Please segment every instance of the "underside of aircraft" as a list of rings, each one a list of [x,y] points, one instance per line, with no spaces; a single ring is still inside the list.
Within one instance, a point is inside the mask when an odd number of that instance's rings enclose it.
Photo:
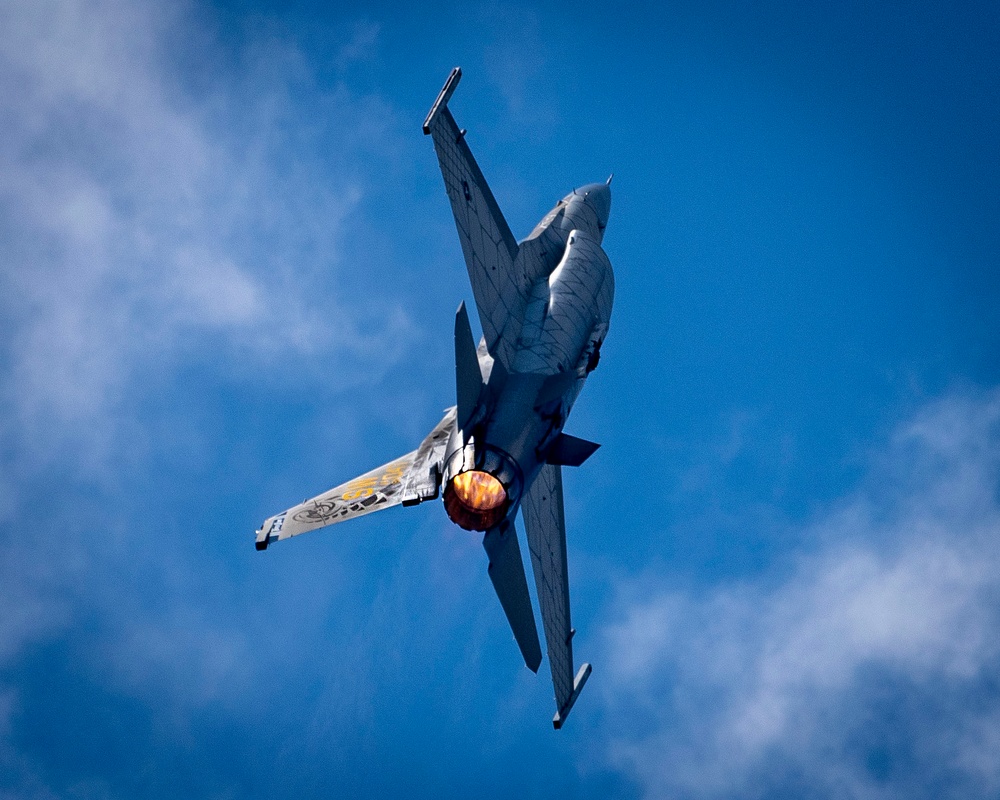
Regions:
[[[610,210],[610,181],[586,185],[563,197],[526,238],[517,243],[447,104],[462,76],[459,68],[453,70],[424,121],[423,132],[432,137],[465,258],[483,335],[477,347],[464,302],[457,310],[454,329],[456,402],[414,451],[266,520],[256,534],[256,548],[262,551],[276,541],[398,505],[409,506],[442,497],[447,516],[463,529],[483,532],[488,573],[527,666],[537,673],[542,655],[515,522],[519,511],[531,559],[555,694],[554,728],[560,728],[592,671],[588,663],[574,671],[562,475],[563,466],[580,466],[599,446],[563,432],[566,419],[589,374],[596,368],[609,325],[614,293],[614,273],[601,245]]]

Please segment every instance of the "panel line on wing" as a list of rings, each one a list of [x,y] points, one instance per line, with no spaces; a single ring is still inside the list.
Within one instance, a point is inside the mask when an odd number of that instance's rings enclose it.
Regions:
[[[573,657],[568,572],[562,491],[561,468],[555,465],[545,464],[526,494],[521,507],[531,555],[555,694],[557,709],[565,709],[573,694],[574,686]]]
[[[506,367],[510,367],[519,331],[519,321],[526,302],[524,287],[520,286],[514,267],[518,246],[489,186],[450,111],[446,105],[436,105],[425,124],[425,131],[432,135],[446,189],[452,209],[483,331],[490,353]]]

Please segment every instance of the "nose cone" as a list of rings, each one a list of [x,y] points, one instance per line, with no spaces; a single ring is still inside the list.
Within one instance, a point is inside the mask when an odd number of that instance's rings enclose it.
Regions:
[[[574,192],[579,196],[583,195],[585,203],[594,210],[598,218],[600,229],[603,233],[609,219],[611,204],[611,197],[610,186],[605,183],[593,183],[579,188]]]

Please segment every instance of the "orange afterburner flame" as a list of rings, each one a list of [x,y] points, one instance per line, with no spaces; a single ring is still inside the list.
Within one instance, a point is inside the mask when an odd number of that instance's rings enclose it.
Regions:
[[[450,519],[465,530],[485,531],[497,524],[504,518],[508,508],[508,494],[503,484],[497,477],[480,470],[472,470],[458,474],[449,482],[444,491],[444,502],[446,511]]]
[[[506,492],[499,480],[488,473],[477,470],[473,470],[458,474],[452,481],[452,486],[459,501],[470,510],[483,512],[490,511],[500,506],[506,498]]]

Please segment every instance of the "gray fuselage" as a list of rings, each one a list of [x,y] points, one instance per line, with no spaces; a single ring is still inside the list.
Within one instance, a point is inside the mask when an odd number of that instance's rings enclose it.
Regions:
[[[601,245],[610,210],[610,187],[604,182],[585,186],[567,195],[542,219],[528,237],[520,243],[514,266],[529,298],[507,335],[515,335],[517,343],[510,368],[504,369],[481,344],[478,352],[485,385],[465,431],[456,429],[447,451],[444,485],[457,474],[470,469],[489,471],[503,482],[509,498],[505,518],[515,515],[520,499],[549,457],[550,447],[562,431],[565,421],[590,372],[596,367],[602,343],[608,331],[614,295],[614,279],[611,265]]]

